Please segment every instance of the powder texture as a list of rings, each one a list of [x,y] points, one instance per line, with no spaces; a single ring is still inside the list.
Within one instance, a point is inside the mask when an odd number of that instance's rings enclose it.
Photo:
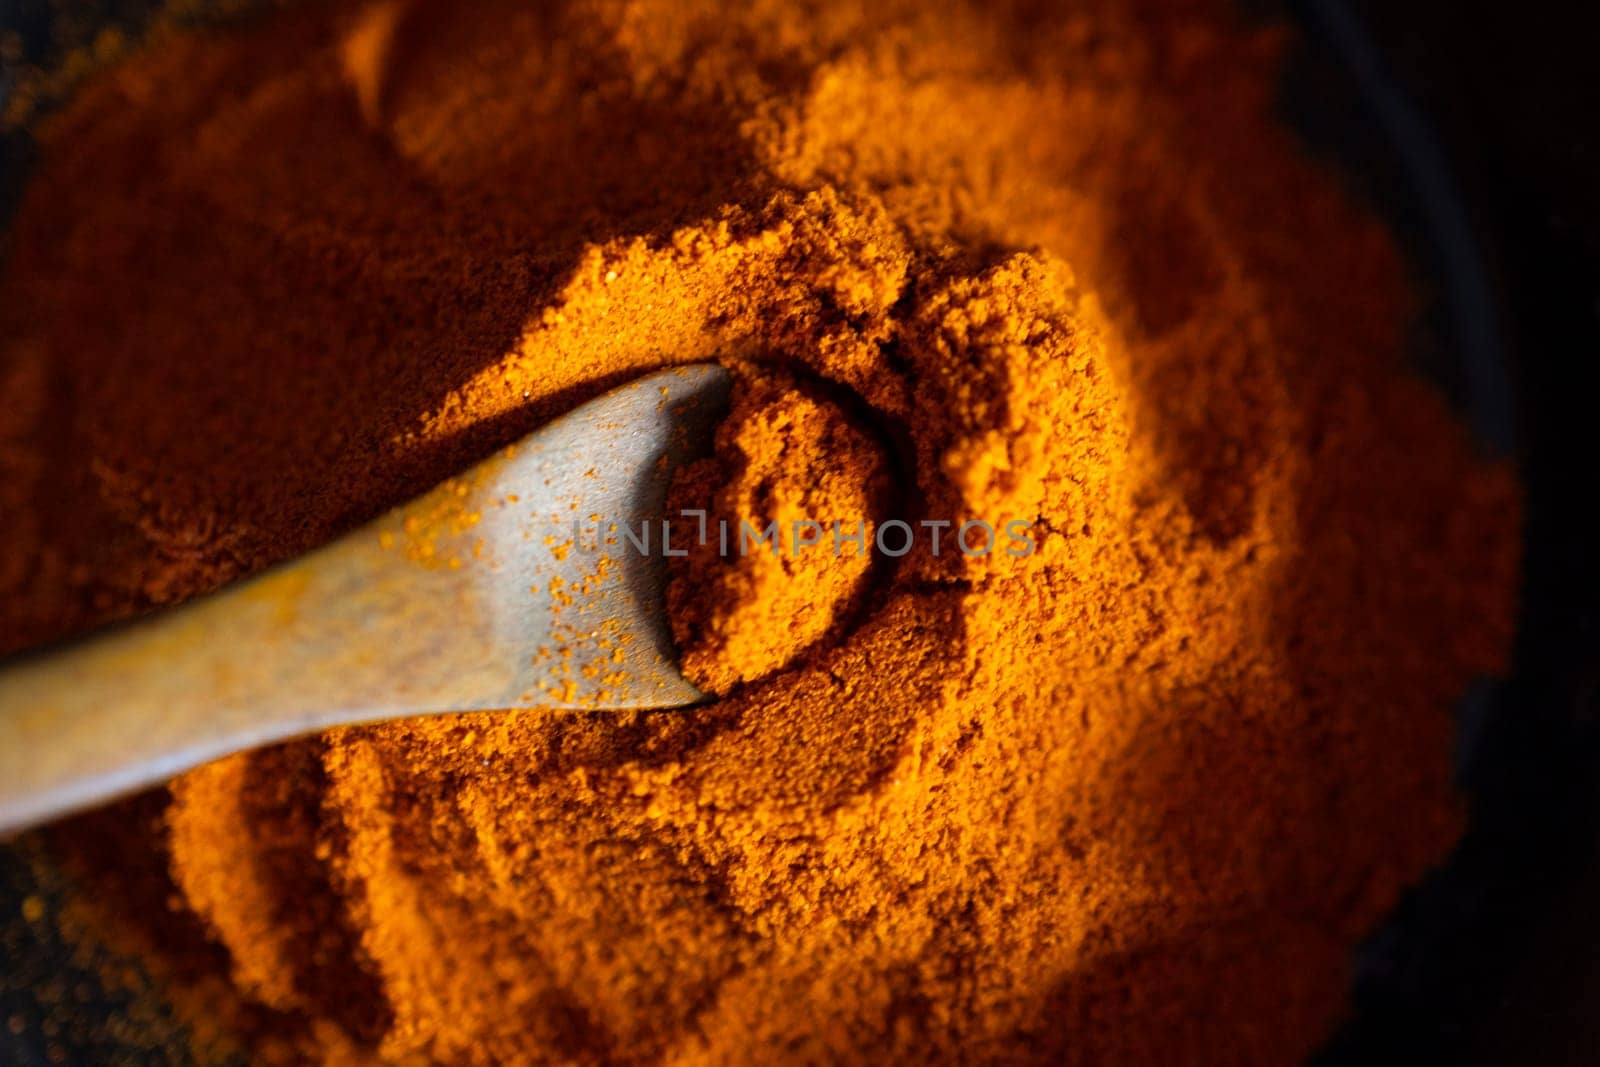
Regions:
[[[687,555],[673,558],[667,605],[685,676],[708,692],[723,693],[786,666],[812,645],[837,633],[853,616],[867,590],[874,530],[891,505],[890,469],[883,445],[851,420],[838,404],[785,374],[761,370],[738,379],[731,410],[718,431],[715,454],[679,473],[668,512],[685,521],[679,526]]]
[[[870,506],[876,447],[896,441],[898,494],[917,517],[1029,521],[1038,549],[1026,557],[917,552],[815,581],[734,571],[679,593],[675,616],[697,672],[730,697],[689,714],[471,713],[352,729],[214,763],[149,796],[53,832],[110,931],[146,952],[182,1005],[268,1062],[588,1063],[869,1062],[1293,1063],[1318,1046],[1342,1014],[1352,947],[1455,840],[1461,813],[1450,783],[1452,705],[1473,677],[1502,667],[1513,615],[1518,496],[1508,470],[1480,460],[1441,399],[1402,368],[1411,307],[1399,253],[1270,117],[1280,39],[1205,6],[957,2],[443,1],[312,6],[241,30],[175,38],[97,78],[49,125],[0,291],[0,647],[13,648],[203,592],[327,540],[611,385],[663,364],[722,358],[825,384],[871,421],[852,430],[798,389],[780,385],[736,411],[704,486],[732,511],[761,510],[738,450],[781,486]],[[791,604],[804,621],[788,641],[734,647],[768,624],[729,616]],[[819,442],[859,432],[858,455],[859,486],[830,482]]]

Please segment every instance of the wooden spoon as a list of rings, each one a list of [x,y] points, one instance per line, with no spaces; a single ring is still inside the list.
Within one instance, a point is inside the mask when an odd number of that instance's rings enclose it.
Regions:
[[[695,524],[681,520],[663,537],[665,497],[672,469],[706,450],[730,389],[726,371],[709,363],[654,373],[592,401],[470,470],[325,547],[188,605],[146,617],[58,649],[30,654],[0,667],[0,835],[157,783],[216,757],[333,726],[450,710],[545,707],[611,709],[681,707],[704,697],[678,673],[663,607],[666,555],[680,553]]]

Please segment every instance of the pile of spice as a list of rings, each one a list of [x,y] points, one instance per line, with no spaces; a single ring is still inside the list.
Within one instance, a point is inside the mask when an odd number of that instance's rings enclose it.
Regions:
[[[856,425],[838,402],[784,373],[758,366],[738,368],[731,408],[719,428],[714,454],[680,473],[667,508],[683,528],[684,556],[667,558],[671,575],[667,603],[682,673],[706,692],[724,694],[786,666],[818,642],[839,635],[871,598],[872,560],[879,524],[896,510],[888,452],[866,426]],[[903,539],[890,550],[902,553]]]
[[[1343,1014],[1352,948],[1456,839],[1462,807],[1451,786],[1452,705],[1473,677],[1501,669],[1512,629],[1519,498],[1509,469],[1481,459],[1440,398],[1403,368],[1412,299],[1399,252],[1271,116],[1282,38],[1209,6],[1094,0],[1082,4],[625,0],[308,4],[240,28],[172,37],[99,75],[47,127],[0,287],[0,649],[13,649],[201,593],[317,545],[620,381],[667,363],[724,359],[748,378],[714,455],[683,490],[762,520],[831,507],[1029,524],[1034,552],[843,558],[816,571],[689,561],[671,606],[693,672],[724,696],[690,713],[478,712],[350,729],[216,762],[144,797],[51,830],[42,844],[67,867],[93,935],[143,957],[206,1059],[243,1048],[259,1062],[593,1063],[874,1062],[1293,1063],[1317,1047]]]

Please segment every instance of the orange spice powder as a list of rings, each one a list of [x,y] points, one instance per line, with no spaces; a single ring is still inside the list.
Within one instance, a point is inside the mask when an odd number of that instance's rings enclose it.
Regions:
[[[1474,677],[1503,667],[1514,610],[1519,495],[1508,468],[1482,460],[1441,399],[1404,369],[1409,279],[1391,239],[1306,158],[1270,113],[1282,40],[1208,6],[1098,0],[1079,5],[652,0],[391,2],[311,5],[238,29],[174,37],[97,77],[49,124],[0,288],[0,648],[11,649],[201,593],[327,540],[614,384],[662,364],[725,359],[749,375],[714,455],[678,488],[726,514],[768,521],[815,509],[1032,524],[1031,555],[914,552],[799,568],[691,559],[679,570],[671,607],[690,670],[723,698],[693,712],[463,714],[356,728],[224,760],[47,835],[107,936],[140,948],[190,1022],[263,1062],[528,1063],[898,1062],[1293,1063],[1318,1046],[1342,1015],[1351,948],[1454,842],[1461,812],[1449,778],[1453,703]]]
[[[667,602],[683,674],[707,692],[724,693],[784,668],[817,642],[839,635],[855,618],[872,591],[872,557],[878,522],[888,517],[893,498],[891,469],[885,445],[851,419],[835,400],[781,372],[748,368],[737,381],[732,408],[718,431],[715,454],[681,472],[667,510],[681,530],[685,556],[668,558],[672,573]]]

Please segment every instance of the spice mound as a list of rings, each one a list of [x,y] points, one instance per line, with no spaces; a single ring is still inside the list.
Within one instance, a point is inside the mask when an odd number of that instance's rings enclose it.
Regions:
[[[867,540],[891,504],[890,468],[884,448],[868,431],[854,424],[837,403],[785,375],[759,371],[738,381],[731,411],[719,429],[714,456],[687,467],[672,491],[674,512],[697,520],[693,540],[669,584],[667,604],[685,676],[706,691],[721,693],[776,671],[850,621],[866,591],[873,542]]]
[[[342,730],[206,765],[156,793],[57,828],[41,843],[77,884],[82,923],[156,979],[203,1061],[500,1063],[928,1062],[1294,1064],[1320,1046],[1343,1016],[1353,948],[1456,840],[1463,810],[1450,778],[1455,702],[1473,679],[1504,667],[1514,611],[1520,497],[1508,467],[1483,458],[1442,399],[1405,368],[1414,304],[1397,247],[1272,117],[1283,34],[1236,22],[1229,5],[878,3],[546,2],[304,4],[227,29],[170,34],[98,75],[45,128],[0,285],[0,648],[13,649],[199,594],[324,542],[615,384],[662,365],[724,359],[743,379],[715,453],[677,486],[678,498],[727,520],[904,523],[916,537],[907,552],[819,553],[678,560],[669,604],[689,673],[724,698],[690,712],[464,712]]]

